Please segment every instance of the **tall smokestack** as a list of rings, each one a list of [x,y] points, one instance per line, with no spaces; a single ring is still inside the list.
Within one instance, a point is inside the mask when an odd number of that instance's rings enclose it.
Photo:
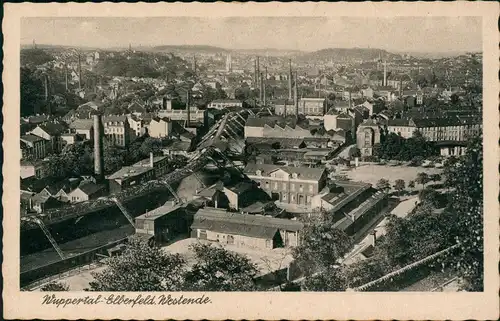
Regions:
[[[257,70],[257,59],[254,59],[254,65],[253,82],[254,82],[253,85],[254,88],[257,88],[258,75]]]
[[[383,86],[387,86],[387,63],[388,62],[384,61],[384,73]]]
[[[78,72],[79,74],[78,79],[79,85],[79,89],[81,89],[82,76],[81,67],[81,56],[79,52],[78,55]]]
[[[295,115],[298,119],[299,113],[298,101],[298,97],[297,82],[298,82],[297,75],[297,71],[295,71],[294,88],[294,101],[295,111]]]
[[[66,62],[65,65],[65,88],[67,92],[69,90],[68,77],[68,67]]]
[[[259,56],[256,57],[257,69],[257,83],[259,90],[259,102],[262,98],[261,93],[261,82],[260,65],[260,60]]]
[[[265,68],[265,73],[263,89],[263,101],[264,105],[266,105],[266,101],[267,95],[266,95],[267,79],[267,74],[268,76],[267,69],[267,65]]]
[[[44,80],[44,98],[46,102],[49,100],[49,78],[47,74],[44,74],[43,78]]]
[[[103,131],[102,120],[101,115],[93,115],[94,123],[94,168],[96,179],[99,183],[100,182],[104,181],[104,171],[103,148]]]
[[[263,73],[260,73],[259,78],[260,78],[259,85],[260,83],[259,98],[262,103],[263,100],[263,95],[264,97],[263,92],[264,88],[263,83]]]
[[[150,161],[149,166],[152,168],[154,168],[154,156],[152,152],[150,152]]]
[[[288,85],[289,89],[288,98],[290,100],[292,100],[292,66],[291,59],[289,59],[289,68]]]
[[[186,127],[190,127],[190,97],[190,93],[188,89],[187,93],[186,102],[187,119],[186,123]]]

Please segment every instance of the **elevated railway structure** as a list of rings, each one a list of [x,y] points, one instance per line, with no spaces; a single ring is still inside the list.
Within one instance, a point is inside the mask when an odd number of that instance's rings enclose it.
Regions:
[[[226,168],[226,165],[237,168],[226,155],[229,150],[228,143],[238,142],[243,135],[244,124],[251,111],[247,110],[243,110],[236,112],[230,112],[212,129],[203,137],[196,149],[192,154],[186,166],[169,173],[158,179],[150,181],[145,184],[130,188],[116,194],[55,209],[52,209],[40,214],[27,214],[20,217],[25,228],[40,228],[48,239],[60,257],[64,260],[64,254],[59,247],[46,226],[72,219],[78,219],[86,215],[117,206],[130,223],[134,225],[134,218],[128,211],[124,203],[155,192],[168,190],[179,204],[181,200],[171,185],[203,169],[208,163],[212,163],[221,168]]]

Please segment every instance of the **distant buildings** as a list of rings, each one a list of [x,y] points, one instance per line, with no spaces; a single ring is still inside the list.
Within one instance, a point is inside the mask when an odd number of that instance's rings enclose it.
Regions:
[[[48,141],[38,136],[31,134],[27,134],[29,135],[24,135],[20,137],[20,144],[22,159],[31,159],[36,160],[45,158],[48,153]]]
[[[219,99],[211,102],[208,106],[210,108],[219,109],[223,109],[233,107],[243,107],[243,102],[239,100],[233,99]]]

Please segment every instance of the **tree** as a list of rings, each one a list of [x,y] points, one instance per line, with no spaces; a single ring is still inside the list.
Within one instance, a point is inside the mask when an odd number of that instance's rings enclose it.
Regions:
[[[51,282],[41,287],[41,291],[48,292],[65,291],[69,291],[69,287],[66,283],[60,282]]]
[[[400,193],[405,189],[405,181],[402,179],[397,179],[395,182],[394,188]]]
[[[459,255],[455,257],[457,269],[460,275],[465,281],[465,289],[471,291],[482,291],[484,286],[484,250],[483,227],[483,154],[482,135],[473,138],[469,141],[465,155],[460,157],[457,161],[447,165],[451,167],[445,169],[445,181],[454,189],[447,210],[451,218],[449,221],[453,226],[453,231],[460,248]]]
[[[420,184],[424,187],[429,181],[429,177],[427,173],[423,172],[421,172],[417,174],[416,183]]]
[[[426,202],[431,205],[435,207],[439,207],[439,194],[434,188],[430,187],[427,187],[419,192],[419,197],[422,202]]]
[[[223,248],[200,243],[191,245],[191,249],[194,253],[197,262],[194,265],[186,274],[185,281],[186,289],[193,291],[249,291],[256,290],[256,286],[254,282],[254,277],[258,274],[257,266],[246,257],[237,253],[233,253]]]
[[[112,257],[108,259],[107,266],[103,271],[91,273],[94,279],[90,284],[90,290],[95,291],[127,291],[132,292],[145,291],[175,291],[182,290],[185,262],[179,254],[171,254],[164,251],[160,248],[156,246],[151,246],[145,241],[138,238],[131,238],[122,255]]]
[[[429,180],[435,182],[437,182],[441,180],[441,175],[439,174],[433,174],[429,176]]]
[[[408,184],[408,187],[411,188],[415,188],[415,181],[411,180]]]
[[[346,287],[346,281],[344,277],[341,272],[340,268],[329,267],[326,270],[308,277],[305,280],[302,285],[302,291],[317,291],[315,292],[324,291],[334,292],[337,291],[345,291]]]
[[[349,150],[348,155],[351,159],[356,157],[360,157],[360,150],[356,147],[354,147]]]
[[[299,246],[293,249],[292,254],[302,272],[306,275],[332,267],[338,264],[338,260],[342,258],[351,247],[351,239],[342,231],[334,228],[334,223],[328,220],[314,224],[306,224],[302,232],[302,239]]]
[[[382,191],[386,191],[390,189],[390,185],[389,181],[383,178],[379,180],[376,185],[376,188]]]

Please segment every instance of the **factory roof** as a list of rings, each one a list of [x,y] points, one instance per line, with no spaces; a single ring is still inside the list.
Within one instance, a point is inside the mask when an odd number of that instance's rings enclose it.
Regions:
[[[295,231],[299,231],[304,227],[301,222],[290,220],[257,215],[252,215],[229,212],[213,208],[204,208],[198,210],[194,217],[194,221],[191,227],[193,229],[199,228],[219,232],[261,238],[272,238],[278,230]]]
[[[167,204],[169,205],[164,205],[139,216],[135,218],[138,219],[154,220],[158,218],[173,212],[178,209],[181,208],[181,204]]]
[[[146,158],[139,161],[132,165],[132,166],[136,167],[140,167],[149,166],[150,164],[150,158]],[[153,159],[153,163],[156,163],[161,161],[167,158],[167,156],[154,156]]]
[[[119,180],[137,176],[141,175],[154,169],[150,167],[128,166],[122,168],[108,177],[108,179],[117,179]]]
[[[56,123],[48,122],[46,123],[45,123],[38,125],[38,127],[51,136],[56,136],[61,134],[66,130],[65,126],[59,123]]]
[[[106,187],[103,185],[99,185],[92,182],[84,182],[86,183],[82,183],[77,189],[79,189],[84,193],[87,195],[92,195],[100,191]]]

